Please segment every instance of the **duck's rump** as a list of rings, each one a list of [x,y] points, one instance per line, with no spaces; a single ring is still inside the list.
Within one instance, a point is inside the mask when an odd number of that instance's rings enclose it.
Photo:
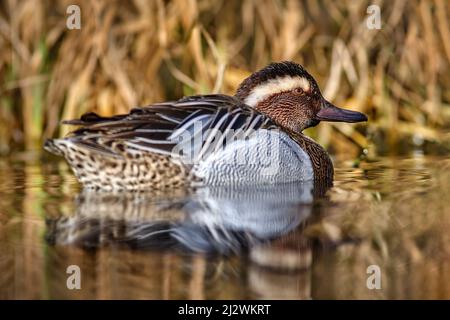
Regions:
[[[306,180],[312,177],[312,170],[308,155],[285,133],[278,130],[274,123],[266,116],[252,109],[233,97],[222,95],[209,95],[188,97],[177,101],[158,104],[134,109],[128,114],[109,117],[101,117],[94,113],[85,114],[80,119],[63,122],[68,124],[81,126],[63,139],[47,140],[44,146],[48,151],[65,157],[78,179],[85,188],[108,190],[142,190],[172,188],[198,184],[225,184],[291,181],[296,174],[301,175],[295,179]]]

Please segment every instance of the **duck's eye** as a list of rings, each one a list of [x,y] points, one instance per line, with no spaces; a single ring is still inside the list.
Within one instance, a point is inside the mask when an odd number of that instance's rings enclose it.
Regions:
[[[295,91],[294,92],[297,94],[303,94],[304,92],[302,88],[297,88],[293,90]]]

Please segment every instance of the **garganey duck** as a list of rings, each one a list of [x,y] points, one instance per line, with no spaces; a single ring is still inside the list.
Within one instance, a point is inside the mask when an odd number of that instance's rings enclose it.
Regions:
[[[292,62],[273,63],[254,73],[242,82],[234,96],[219,94],[189,96],[176,101],[160,103],[132,109],[128,114],[103,117],[91,112],[83,115],[79,119],[62,122],[80,127],[62,139],[46,140],[45,149],[57,155],[64,156],[73,170],[77,178],[85,188],[109,191],[124,190],[158,190],[177,187],[262,184],[298,181],[312,181],[329,186],[333,178],[333,165],[326,151],[318,144],[302,133],[304,129],[315,126],[321,121],[360,122],[368,119],[363,113],[338,108],[324,99],[314,78],[301,66]]]

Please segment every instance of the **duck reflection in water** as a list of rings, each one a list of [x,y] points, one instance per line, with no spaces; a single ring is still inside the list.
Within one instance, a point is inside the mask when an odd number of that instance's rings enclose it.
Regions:
[[[235,253],[280,237],[295,229],[311,215],[314,197],[318,195],[314,190],[314,182],[293,183],[248,187],[211,187],[198,189],[190,194],[162,195],[139,193],[126,193],[112,194],[84,191],[77,196],[75,213],[70,216],[62,216],[47,220],[48,227],[47,238],[50,243],[61,245],[73,244],[87,248],[94,248],[109,245],[124,245],[132,248],[149,249],[175,249],[194,252],[226,254]]]

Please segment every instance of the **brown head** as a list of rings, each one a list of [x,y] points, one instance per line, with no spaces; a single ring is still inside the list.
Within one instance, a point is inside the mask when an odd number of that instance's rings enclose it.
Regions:
[[[321,121],[354,122],[367,121],[367,117],[362,113],[343,109],[335,106],[329,102],[323,97],[317,84],[313,77],[301,66],[292,62],[282,62],[280,63],[273,63],[253,74],[242,82],[237,91],[236,96],[238,98],[246,104],[267,115],[281,126],[296,132],[300,132],[309,127],[315,126]]]

